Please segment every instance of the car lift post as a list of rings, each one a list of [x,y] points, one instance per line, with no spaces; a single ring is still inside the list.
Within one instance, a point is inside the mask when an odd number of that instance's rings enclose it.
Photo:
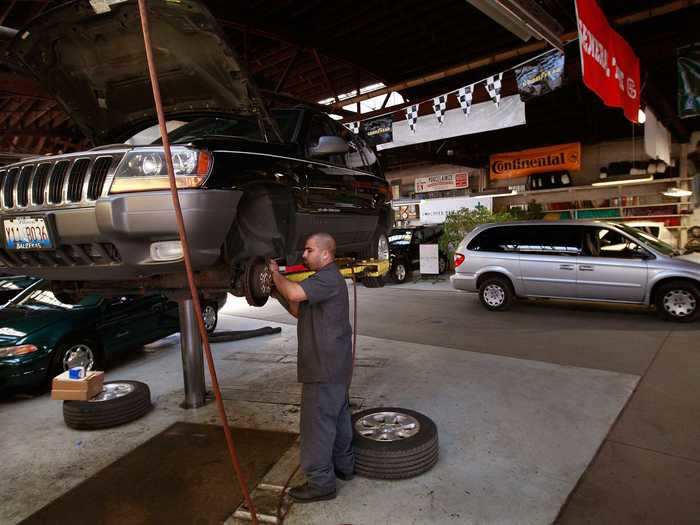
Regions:
[[[196,323],[193,302],[189,296],[178,299],[178,305],[181,339],[181,347],[185,393],[185,398],[180,407],[188,409],[202,407],[205,403],[205,393],[206,395],[202,346]]]

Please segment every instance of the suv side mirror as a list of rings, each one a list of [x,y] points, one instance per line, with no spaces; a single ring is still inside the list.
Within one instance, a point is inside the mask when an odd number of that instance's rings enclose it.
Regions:
[[[319,138],[318,145],[310,147],[309,152],[312,157],[318,157],[330,155],[347,153],[349,150],[349,145],[343,138],[336,136],[321,136]]]

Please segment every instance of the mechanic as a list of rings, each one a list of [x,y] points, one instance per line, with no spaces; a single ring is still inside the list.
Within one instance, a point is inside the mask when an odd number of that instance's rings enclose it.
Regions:
[[[269,264],[275,287],[272,294],[298,320],[297,331],[298,343],[297,376],[302,385],[302,395],[300,421],[300,463],[307,482],[289,490],[289,494],[296,502],[309,502],[333,499],[336,495],[336,478],[347,481],[354,477],[354,458],[352,450],[352,429],[348,393],[352,369],[352,332],[349,320],[349,301],[346,283],[334,261],[336,244],[332,236],[326,233],[315,233],[306,240],[303,255],[304,265],[317,273],[299,283],[292,282],[279,273],[279,266],[273,261]]]

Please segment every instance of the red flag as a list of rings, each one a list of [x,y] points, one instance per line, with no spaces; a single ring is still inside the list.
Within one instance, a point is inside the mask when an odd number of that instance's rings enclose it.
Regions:
[[[579,44],[584,84],[598,95],[607,106],[623,108],[625,116],[632,122],[637,122],[640,105],[640,75],[639,60],[630,46],[619,34],[610,27],[605,16],[595,0],[575,0],[578,23]]]

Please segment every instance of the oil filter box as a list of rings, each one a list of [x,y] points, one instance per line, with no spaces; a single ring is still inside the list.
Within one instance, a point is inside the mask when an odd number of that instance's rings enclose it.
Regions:
[[[87,371],[84,377],[79,379],[71,379],[69,370],[53,378],[52,387],[51,398],[55,400],[88,400],[100,393],[103,389],[104,375],[103,371]]]

